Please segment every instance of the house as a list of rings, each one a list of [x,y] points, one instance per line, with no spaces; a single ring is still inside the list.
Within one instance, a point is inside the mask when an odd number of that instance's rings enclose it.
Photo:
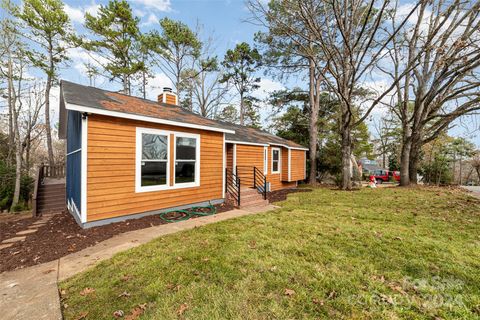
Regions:
[[[89,227],[166,211],[210,203],[217,204],[231,198],[238,206],[259,205],[265,202],[267,192],[297,186],[298,181],[305,179],[307,149],[295,143],[263,131],[204,118],[178,106],[178,97],[167,87],[158,97],[157,102],[68,82],[62,80],[60,94],[60,116],[59,137],[66,140],[66,200],[68,209],[82,227]]]

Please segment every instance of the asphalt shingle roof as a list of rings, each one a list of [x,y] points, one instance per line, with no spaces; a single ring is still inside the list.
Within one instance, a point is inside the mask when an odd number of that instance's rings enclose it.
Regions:
[[[214,120],[206,118],[175,105],[167,104],[109,91],[93,87],[78,84],[63,80],[61,82],[61,90],[63,98],[61,104],[65,103],[102,110],[119,112],[185,123],[185,124],[200,125],[219,129],[230,130],[234,130],[235,134],[229,133],[225,133],[225,139],[230,141],[243,142],[266,144],[283,145],[295,148],[304,148],[303,146],[261,130]],[[62,121],[66,120],[65,115],[61,107],[60,122],[60,126],[63,127]]]

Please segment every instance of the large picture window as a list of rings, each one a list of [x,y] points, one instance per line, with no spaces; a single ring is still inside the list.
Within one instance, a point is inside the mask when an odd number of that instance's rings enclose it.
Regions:
[[[199,166],[198,162],[199,154],[199,136],[191,134],[181,134],[177,133],[175,136],[175,180],[174,178],[175,185],[181,184],[194,186],[198,185],[199,179]]]
[[[280,149],[278,148],[272,148],[272,173],[279,173],[280,171]]]
[[[156,191],[179,188],[183,188],[199,186],[200,176],[199,168],[200,164],[200,135],[194,134],[145,128],[137,128],[136,137],[136,173],[135,188],[136,192],[143,192]]]

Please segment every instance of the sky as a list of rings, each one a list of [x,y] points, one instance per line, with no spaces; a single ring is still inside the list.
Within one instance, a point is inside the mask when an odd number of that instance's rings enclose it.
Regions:
[[[158,20],[163,17],[167,17],[184,22],[194,30],[197,25],[201,25],[201,38],[205,39],[212,36],[215,40],[216,53],[221,61],[227,49],[232,48],[238,43],[245,41],[253,45],[253,39],[255,32],[259,31],[259,27],[245,21],[250,16],[243,0],[129,0],[135,15],[141,18],[141,31],[148,31],[154,28],[158,28]],[[60,70],[60,78],[82,84],[89,85],[89,80],[85,73],[84,63],[90,60],[89,55],[81,48],[72,48],[69,53],[71,60]],[[97,0],[80,1],[76,0],[65,1],[65,10],[71,19],[75,30],[80,34],[86,33],[83,25],[85,11],[94,14],[100,6],[105,4],[109,1]],[[462,136],[468,138],[480,148],[480,116],[474,116],[457,121],[449,133],[455,136]],[[291,79],[286,83],[282,83],[273,79],[270,75],[265,75],[263,71],[258,71],[262,79],[259,88],[255,94],[259,98],[266,98],[269,92],[287,87],[300,86],[305,87],[306,82],[299,79]],[[154,70],[155,76],[150,82],[146,97],[155,101],[164,86],[171,86],[170,80],[159,70]],[[113,83],[102,77],[96,79],[95,86],[110,90],[119,90],[121,85]],[[376,108],[368,122],[372,136],[376,135],[372,121],[378,120],[387,110],[383,108]],[[386,81],[377,77],[370,82],[372,87],[381,86]],[[268,110],[263,110],[261,114],[264,125],[268,114]],[[52,92],[57,101],[58,88]],[[59,104],[53,102],[54,106]]]

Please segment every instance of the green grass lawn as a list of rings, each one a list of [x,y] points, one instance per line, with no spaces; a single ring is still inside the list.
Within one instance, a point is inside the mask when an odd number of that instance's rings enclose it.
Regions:
[[[124,310],[125,318],[139,314],[141,319],[339,319],[480,319],[480,201],[454,190],[428,188],[379,188],[350,192],[316,189],[312,192],[292,194],[276,211],[226,221],[164,237],[120,254],[96,267],[61,284],[65,319],[75,319],[86,314],[86,319],[112,319],[116,310]],[[94,292],[85,294],[85,288],[94,288]]]

